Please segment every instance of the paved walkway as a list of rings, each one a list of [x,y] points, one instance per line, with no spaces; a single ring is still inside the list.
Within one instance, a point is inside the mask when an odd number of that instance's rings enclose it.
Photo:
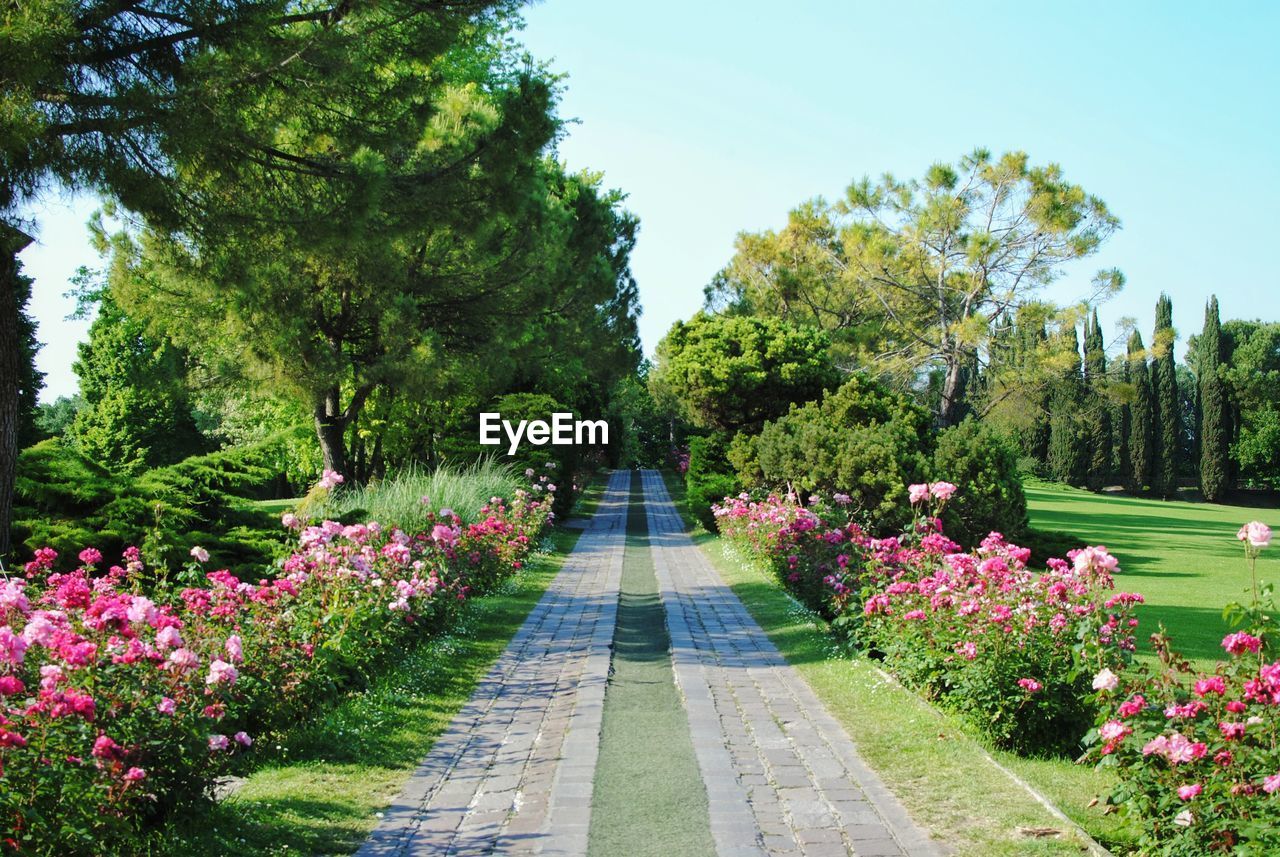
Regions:
[[[497,663],[434,746],[359,853],[365,857],[387,857],[391,855],[586,854],[592,788],[621,574],[630,474],[620,470],[612,475],[600,505],[564,566]]]
[[[605,496],[563,568],[487,677],[436,744],[359,854],[368,857],[399,855],[586,855],[603,708],[618,606],[630,475],[620,471],[611,476]],[[710,828],[718,857],[937,855],[939,851],[859,757],[851,741],[798,674],[787,663],[689,537],[657,471],[644,471],[642,479],[652,558],[669,631],[675,678],[686,709],[697,764],[708,798]]]
[[[711,828],[719,857],[746,855],[857,855],[861,857],[937,854],[936,848],[877,777],[861,761],[851,740],[796,671],[787,663],[688,535],[657,471],[643,471],[643,483],[653,557],[668,620],[676,678],[685,699],[695,750],[709,798]]]

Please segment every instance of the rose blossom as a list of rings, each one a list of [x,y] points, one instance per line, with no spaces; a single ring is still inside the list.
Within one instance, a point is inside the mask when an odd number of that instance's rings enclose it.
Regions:
[[[190,554],[198,563],[206,563],[209,559],[209,552],[202,547],[197,545],[191,548]]]
[[[1099,691],[1112,691],[1116,689],[1119,683],[1118,678],[1109,668],[1104,668],[1093,677],[1092,685],[1093,689]]]
[[[930,494],[936,499],[940,501],[945,501],[951,498],[957,489],[957,486],[948,482],[937,482],[929,485]]]
[[[156,708],[159,713],[166,715],[173,715],[176,710],[176,704],[175,700],[169,697],[163,697],[157,705]]]
[[[914,505],[922,502],[930,496],[930,489],[928,484],[915,484],[909,486],[908,490],[910,503]]]
[[[249,747],[253,744],[253,738],[243,731],[239,731],[234,736],[235,741],[245,747]]]
[[[210,751],[220,751],[228,749],[230,742],[226,735],[219,734],[209,735],[208,744]]]
[[[1247,651],[1255,654],[1260,650],[1261,642],[1259,638],[1245,632],[1237,632],[1227,635],[1222,642],[1222,647],[1232,655],[1240,655]]]
[[[234,684],[238,677],[238,672],[234,666],[220,659],[215,659],[210,665],[209,671],[206,680],[206,684],[211,686],[218,684]]]
[[[1253,521],[1242,526],[1237,535],[1238,539],[1257,549],[1265,548],[1269,545],[1272,533],[1268,526],[1258,521]]]
[[[1196,783],[1182,786],[1178,788],[1177,793],[1180,799],[1184,801],[1190,800],[1201,794],[1203,788],[1201,784]]]

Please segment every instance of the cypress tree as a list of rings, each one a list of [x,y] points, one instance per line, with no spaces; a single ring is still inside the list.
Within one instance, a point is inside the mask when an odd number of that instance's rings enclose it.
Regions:
[[[1154,439],[1154,417],[1153,394],[1144,346],[1139,332],[1135,330],[1128,341],[1128,368],[1135,395],[1131,411],[1131,425],[1129,439],[1129,483],[1127,487],[1131,492],[1138,493],[1151,483]]]
[[[1206,500],[1218,501],[1229,487],[1228,461],[1230,430],[1225,388],[1219,371],[1223,361],[1222,336],[1217,298],[1212,296],[1206,308],[1204,329],[1199,343],[1200,445],[1200,480],[1202,493]]]
[[[1106,486],[1111,481],[1112,435],[1110,405],[1105,392],[1106,372],[1105,343],[1095,308],[1091,320],[1086,318],[1084,367],[1085,389],[1084,415],[1087,422],[1085,434],[1087,461],[1087,482],[1089,489],[1098,490]]]
[[[1132,403],[1126,398],[1113,410],[1113,472],[1127,490],[1132,490],[1133,481],[1133,464],[1130,450],[1132,426]],[[1122,384],[1126,386],[1131,383],[1131,373],[1130,360],[1121,360],[1120,379]]]
[[[1154,449],[1151,479],[1153,490],[1164,499],[1171,499],[1176,495],[1180,453],[1179,425],[1181,408],[1177,385],[1174,352],[1176,336],[1172,323],[1172,303],[1168,295],[1162,294],[1156,306],[1156,322],[1153,343],[1152,384],[1153,391]]]
[[[1086,447],[1086,438],[1079,419],[1082,394],[1080,353],[1077,332],[1074,326],[1062,334],[1064,355],[1068,355],[1068,361],[1061,377],[1055,381],[1050,399],[1049,441],[1048,446],[1048,469],[1053,479],[1072,485],[1081,486],[1086,482],[1089,463]]]

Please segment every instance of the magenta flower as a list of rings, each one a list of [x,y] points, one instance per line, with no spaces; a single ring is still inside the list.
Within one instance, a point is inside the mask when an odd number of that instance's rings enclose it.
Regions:
[[[1262,787],[1263,792],[1270,794],[1280,791],[1280,772],[1265,778]]]
[[[220,734],[209,735],[208,741],[208,745],[211,752],[224,751],[228,749],[230,742],[227,736]]]
[[[1222,647],[1232,655],[1238,655],[1248,652],[1257,653],[1261,647],[1261,639],[1245,632],[1235,632],[1223,638]]]
[[[8,625],[0,626],[0,664],[5,663],[20,666],[23,662],[28,643],[24,637],[14,633]]]
[[[1036,693],[1042,689],[1041,683],[1032,678],[1020,678],[1017,683],[1021,687],[1029,693]]]
[[[243,731],[239,731],[234,736],[235,742],[247,748],[251,746],[253,742],[253,738]]]
[[[102,562],[103,556],[100,551],[91,547],[81,551],[79,555],[79,559],[82,564],[88,566],[95,566]]]
[[[1197,783],[1181,786],[1177,791],[1178,797],[1184,801],[1191,800],[1202,793],[1203,789],[1202,784]]]
[[[123,776],[123,779],[128,782],[135,782],[143,780],[146,776],[146,772],[145,769],[138,767],[130,767]]]
[[[166,696],[161,699],[156,708],[159,713],[166,715],[173,715],[176,710],[176,703],[174,699]]]

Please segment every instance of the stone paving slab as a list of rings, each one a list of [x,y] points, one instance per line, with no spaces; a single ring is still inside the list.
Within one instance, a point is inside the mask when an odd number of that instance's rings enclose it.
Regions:
[[[586,855],[590,804],[618,601],[631,474],[620,470],[611,475],[605,494],[565,564],[488,675],[482,681],[384,815],[383,821],[357,853],[363,857],[398,857],[410,855]]]
[[[719,857],[775,855],[894,857],[942,854],[941,850],[910,818],[905,809],[860,758],[851,739],[794,668],[790,666],[684,530],[684,525],[657,471],[642,472],[651,549],[670,632],[676,679],[685,700],[696,753],[709,796],[711,828]]]

